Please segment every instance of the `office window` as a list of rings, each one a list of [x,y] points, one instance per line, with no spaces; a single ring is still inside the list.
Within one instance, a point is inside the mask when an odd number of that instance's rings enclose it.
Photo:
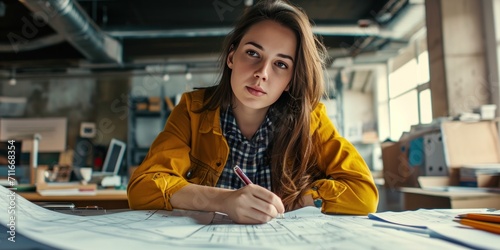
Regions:
[[[418,84],[417,80],[419,73],[418,67],[416,59],[412,59],[407,63],[400,68],[389,75],[389,98],[394,98],[410,90],[415,88]]]
[[[386,86],[386,92],[378,94],[378,120],[380,139],[390,138],[392,140],[398,140],[404,131],[409,131],[412,125],[428,123],[432,122],[432,116],[431,95],[429,87],[429,81],[430,77],[429,73],[428,52],[424,51],[413,58],[396,70],[389,74]]]
[[[420,123],[424,123],[423,124],[432,122],[432,111],[431,96],[430,89],[426,89],[422,91],[421,91],[419,95],[420,97]]]
[[[391,138],[395,139],[399,139],[402,133],[409,130],[412,125],[419,123],[418,104],[417,91],[414,89],[396,98],[389,100],[390,106],[390,132]]]
[[[417,71],[418,71],[417,78],[417,84],[423,84],[429,82],[430,78],[429,65],[429,60],[428,51],[425,51],[418,56]]]
[[[379,129],[378,134],[379,132],[379,137],[383,140],[387,139],[385,138],[390,138],[390,126],[389,122],[390,122],[389,110],[389,106],[387,101],[385,101],[378,105],[378,123]]]

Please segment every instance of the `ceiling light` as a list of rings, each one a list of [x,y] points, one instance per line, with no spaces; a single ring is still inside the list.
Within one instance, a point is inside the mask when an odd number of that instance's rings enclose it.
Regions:
[[[170,77],[169,74],[164,74],[162,78],[164,82],[165,80],[165,82],[169,81]]]
[[[9,84],[13,86],[14,84],[15,86],[17,82],[16,77],[16,72],[14,68],[12,68],[11,75],[8,81]]]
[[[9,84],[13,86],[14,85],[16,85],[17,81],[15,78],[10,78],[8,81]]]
[[[244,2],[245,6],[249,7],[253,5],[253,0],[245,0]]]

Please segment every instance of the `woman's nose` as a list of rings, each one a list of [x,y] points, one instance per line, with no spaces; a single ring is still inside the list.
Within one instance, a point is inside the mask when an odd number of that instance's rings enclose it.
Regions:
[[[259,78],[264,81],[266,81],[268,78],[270,68],[271,64],[270,62],[262,61],[264,62],[260,63],[257,69],[254,74],[254,77]]]

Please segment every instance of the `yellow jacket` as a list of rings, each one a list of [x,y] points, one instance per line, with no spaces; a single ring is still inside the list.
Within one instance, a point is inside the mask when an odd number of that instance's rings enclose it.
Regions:
[[[210,186],[215,186],[224,167],[229,153],[229,148],[220,128],[220,109],[199,113],[192,112],[201,108],[203,104],[204,89],[183,94],[180,102],[171,113],[163,131],[159,134],[151,146],[147,156],[131,177],[127,190],[130,209],[162,209],[173,210],[169,200],[172,194],[191,183]],[[311,118],[311,131],[317,131],[320,135],[322,147],[322,160],[328,164],[319,168],[331,178],[315,181],[310,191],[314,199],[322,198],[322,211],[326,213],[345,214],[356,214],[365,215],[376,210],[378,202],[378,193],[370,172],[365,162],[351,143],[339,135],[326,113],[325,105],[321,104],[313,111]]]

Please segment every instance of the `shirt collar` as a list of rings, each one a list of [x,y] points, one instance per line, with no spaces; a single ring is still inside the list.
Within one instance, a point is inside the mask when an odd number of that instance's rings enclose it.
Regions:
[[[233,135],[239,140],[244,141],[248,141],[242,134],[237,124],[231,107],[229,107],[223,112],[221,112],[221,125],[225,136]],[[263,122],[252,138],[252,142],[261,142],[272,135],[273,127],[272,128],[273,123],[271,119],[270,120],[270,115],[274,113],[270,108],[268,112],[267,112]]]

